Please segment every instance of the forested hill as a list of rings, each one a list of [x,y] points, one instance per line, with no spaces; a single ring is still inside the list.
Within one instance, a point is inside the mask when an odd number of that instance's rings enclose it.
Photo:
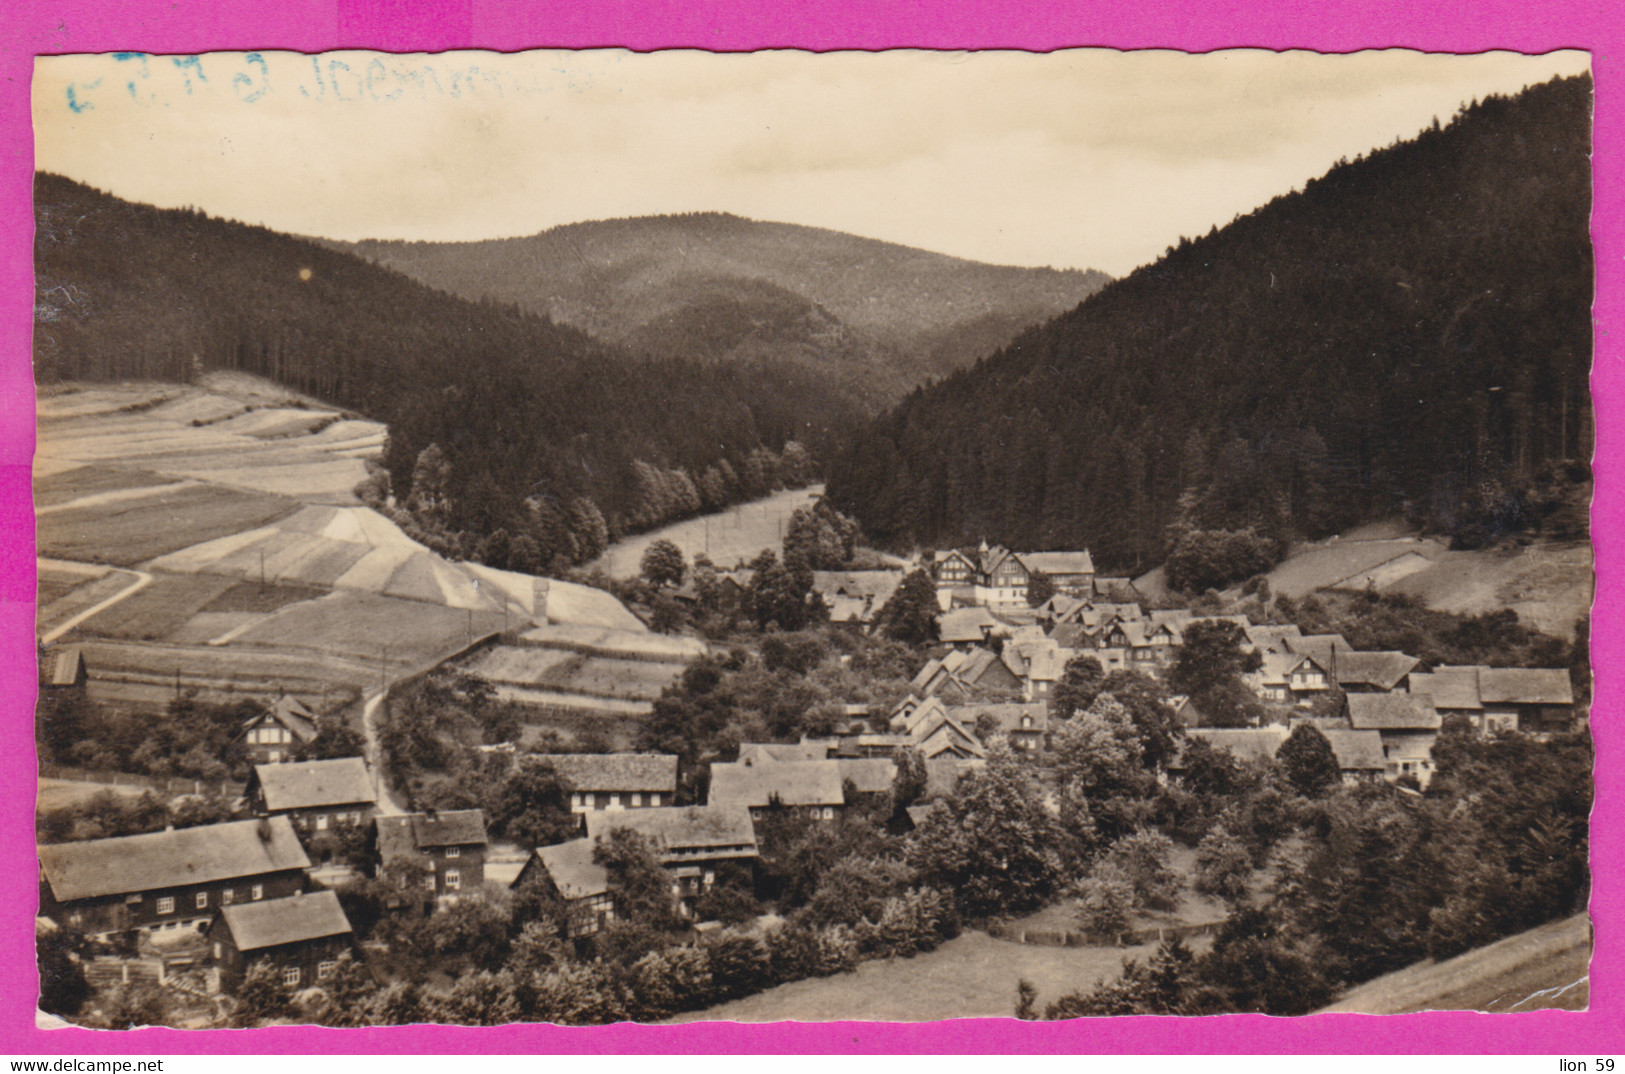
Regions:
[[[882,408],[920,383],[963,366],[1009,342],[1017,333],[1073,307],[1109,280],[1100,272],[994,266],[813,227],[753,221],[719,212],[576,223],[524,238],[458,243],[367,242],[335,245],[464,297],[510,303],[645,354],[689,358],[736,357],[817,370]]]
[[[942,544],[988,538],[1017,548],[1088,547],[1113,570],[1154,563],[1181,528],[1255,529],[1273,538],[1325,535],[1367,518],[1405,511],[1417,524],[1450,533],[1515,529],[1541,484],[1558,471],[1583,478],[1583,466],[1557,467],[1554,459],[1589,460],[1592,255],[1588,234],[1591,82],[1581,76],[1474,103],[1445,126],[1348,163],[1202,238],[1181,241],[1161,258],[956,376],[913,394],[871,426],[833,468],[828,494],[878,539]]]
[[[435,505],[449,529],[479,534],[538,522],[523,500],[565,505],[589,497],[613,525],[646,526],[723,501],[762,494],[763,460],[793,438],[822,453],[847,435],[855,421],[853,402],[816,377],[745,363],[642,360],[546,318],[454,297],[355,257],[280,233],[181,211],[129,203],[61,177],[41,174],[36,181],[36,374],[41,381],[146,379],[184,381],[201,371],[225,368],[252,372],[389,424],[393,488],[405,501],[419,452],[438,443],[449,466],[450,502]]]

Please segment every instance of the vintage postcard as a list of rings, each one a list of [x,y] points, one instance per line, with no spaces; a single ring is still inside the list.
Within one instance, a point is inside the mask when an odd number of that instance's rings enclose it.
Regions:
[[[1591,1002],[1592,58],[1588,52],[1255,51],[596,51],[109,53],[38,56],[32,73],[39,917],[41,1023],[95,1028],[833,1022],[1154,1015],[1584,1011]]]

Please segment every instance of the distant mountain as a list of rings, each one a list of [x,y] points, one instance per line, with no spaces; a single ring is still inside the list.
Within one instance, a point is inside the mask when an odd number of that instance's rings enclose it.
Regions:
[[[1102,272],[994,266],[817,228],[704,213],[577,223],[523,238],[453,243],[374,241],[329,246],[350,251],[452,294],[510,304],[639,352],[655,356],[788,363],[819,371],[877,405],[887,404],[926,379],[946,374],[1006,344],[1018,332],[1071,308],[1110,280]]]
[[[1181,240],[1162,257],[972,367],[908,398],[875,422],[834,465],[827,492],[878,540],[944,545],[987,538],[1020,548],[1088,547],[1113,571],[1150,567],[1180,528],[1255,530],[1274,539],[1324,536],[1367,519],[1403,514],[1425,530],[1481,541],[1526,526],[1531,512],[1564,501],[1560,485],[1581,480],[1591,453],[1592,251],[1589,237],[1591,81],[1580,76],[1465,107],[1451,123],[1351,162],[1202,238]]]
[[[826,457],[856,424],[857,404],[824,376],[748,360],[704,362],[645,358],[510,306],[466,301],[342,252],[268,230],[178,210],[129,203],[59,176],[36,176],[35,371],[40,381],[188,380],[207,370],[230,369],[253,373],[389,424],[386,463],[401,499],[411,491],[418,453],[437,443],[449,465],[436,512],[452,532],[530,534],[541,544],[542,566],[555,554],[588,559],[602,548],[572,548],[568,529],[601,530],[600,512],[612,530],[641,528],[761,494],[772,484],[779,454],[792,439]]]

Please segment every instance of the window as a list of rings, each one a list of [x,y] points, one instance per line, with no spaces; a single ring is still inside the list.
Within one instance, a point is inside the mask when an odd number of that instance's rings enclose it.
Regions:
[[[336,960],[326,960],[319,963],[317,971],[317,980],[325,980],[332,976],[336,970],[337,964]]]
[[[572,794],[571,799],[571,810],[578,810],[582,808],[582,796],[579,794]]]
[[[328,826],[328,817],[326,814],[316,815],[315,821],[317,830],[327,830]]]
[[[432,872],[425,877],[425,887],[431,892],[435,891],[436,887],[436,878]]]
[[[227,888],[222,891],[221,896],[221,905],[226,906],[231,905],[234,900],[234,889]]]
[[[583,795],[584,803],[587,808],[593,808],[595,804],[594,794],[590,792]]]
[[[282,759],[282,752],[279,750],[271,750],[268,754],[268,759],[270,763],[279,763]]]
[[[83,913],[76,911],[70,914],[69,919],[70,925],[77,927],[83,924]]]
[[[446,859],[452,859],[460,857],[460,847],[454,846],[445,848],[444,855]]]
[[[834,809],[830,806],[826,806],[822,808],[822,819],[829,820],[834,818]]]
[[[251,889],[251,899],[256,901],[263,898],[263,885],[259,884],[254,884]]]
[[[445,887],[450,890],[460,890],[460,871],[454,867],[445,871]]]
[[[642,804],[642,797],[641,793],[634,792],[631,796],[631,805],[634,807],[640,807]]]
[[[213,945],[213,958],[217,961],[221,960],[223,956],[223,948],[221,942],[215,942]]]
[[[301,977],[301,971],[299,967],[290,967],[283,970],[283,982],[285,986],[292,987],[299,985]]]
[[[196,893],[195,900],[195,905],[197,909],[205,909],[208,905],[208,893],[201,891]]]
[[[173,912],[175,907],[175,901],[173,897],[160,897],[157,901],[157,914],[168,914]]]
[[[609,804],[608,808],[613,809],[619,809],[621,806],[620,794],[616,793],[609,796]]]
[[[650,805],[656,807],[660,806],[661,802],[660,800],[661,796],[658,792],[650,794]]]

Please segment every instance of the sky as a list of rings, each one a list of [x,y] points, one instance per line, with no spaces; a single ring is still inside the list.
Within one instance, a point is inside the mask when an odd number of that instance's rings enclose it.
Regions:
[[[396,55],[377,53],[217,53],[182,58],[125,54],[37,57],[33,88],[36,164],[128,199],[208,213],[298,234],[340,239],[470,240],[523,235],[582,220],[709,210],[829,228],[992,263],[1098,269],[1124,276],[1185,236],[1203,234],[1324,172],[1335,163],[1407,137],[1473,99],[1590,69],[1587,53],[1447,55],[1388,49],[1342,56],[1243,49],[1199,55],[1163,51],[747,53],[591,51]]]

